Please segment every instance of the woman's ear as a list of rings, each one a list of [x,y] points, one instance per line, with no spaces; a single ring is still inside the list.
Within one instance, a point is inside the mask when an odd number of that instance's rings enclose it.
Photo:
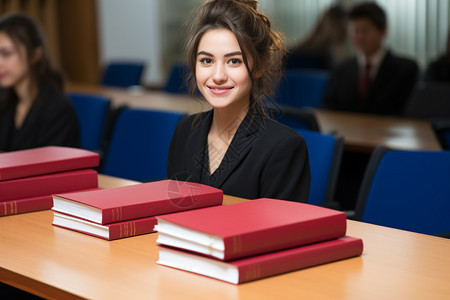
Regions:
[[[42,47],[36,47],[38,48],[34,49],[33,54],[31,58],[31,63],[34,64],[38,62],[42,57],[43,53],[43,51]]]

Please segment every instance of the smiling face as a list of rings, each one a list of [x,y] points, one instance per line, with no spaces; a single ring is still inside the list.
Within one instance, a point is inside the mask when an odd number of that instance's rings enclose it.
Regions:
[[[0,32],[0,86],[4,88],[16,87],[25,81],[29,78],[29,65],[27,59],[26,51],[24,46],[19,44],[18,45],[14,44],[10,37],[4,32]]]
[[[242,51],[234,34],[229,29],[210,29],[204,33],[199,43],[197,51],[197,58],[195,70],[195,76],[198,89],[214,109],[226,108],[240,109],[244,110],[249,106],[252,83],[251,77],[243,60]]]

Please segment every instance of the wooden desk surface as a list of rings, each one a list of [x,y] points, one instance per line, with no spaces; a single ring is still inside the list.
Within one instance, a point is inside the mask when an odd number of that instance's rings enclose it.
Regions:
[[[433,132],[430,122],[423,120],[384,116],[380,116],[333,111],[321,110],[313,110],[317,119],[322,132],[329,133],[335,133],[344,137],[346,149],[361,152],[366,152],[370,153],[376,146],[381,145],[391,147],[395,149],[418,150],[442,150],[436,137]]]
[[[207,102],[185,95],[173,94],[160,91],[145,91],[133,89],[128,89],[97,86],[99,85],[79,84],[73,83],[67,85],[67,92],[80,92],[100,94],[109,98],[113,106],[118,107],[122,105],[126,105],[130,107],[155,109],[162,110],[173,111],[191,114],[211,109],[211,106]]]
[[[352,221],[348,221],[348,235],[363,238],[365,248],[363,256],[292,272],[240,285],[234,285],[206,277],[162,266],[156,264],[158,253],[156,243],[157,233],[116,240],[111,242],[52,226],[52,211],[37,212],[10,216],[0,217],[0,280],[6,283],[47,298],[68,299],[86,298],[93,299],[272,299],[276,298],[291,299],[450,299],[450,240]],[[100,175],[100,183],[104,188],[137,183],[129,180],[124,181]],[[243,201],[239,198],[225,197],[225,204]]]

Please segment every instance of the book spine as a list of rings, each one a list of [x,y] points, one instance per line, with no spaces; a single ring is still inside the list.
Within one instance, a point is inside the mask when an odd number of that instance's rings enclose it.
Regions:
[[[86,169],[85,170],[71,171],[25,178],[21,179],[16,179],[0,182],[0,190],[2,191],[0,195],[0,201],[6,201],[41,196],[80,190],[94,188],[98,186],[98,178],[96,170]]]
[[[156,202],[143,203],[131,206],[118,207],[102,211],[102,225],[118,222],[152,216],[160,215],[194,209],[212,206],[221,205],[223,201],[223,191],[218,191],[214,192],[197,195],[196,201],[191,204],[193,205],[177,205],[183,197],[174,198],[174,197],[169,198]]]
[[[363,243],[361,239],[347,237],[339,239],[304,246],[283,251],[275,252],[259,256],[248,258],[236,263],[239,274],[239,283],[247,282],[258,279],[288,272],[344,259],[361,255],[363,248]]]
[[[0,175],[0,179],[1,181],[40,175],[54,173],[72,170],[76,170],[95,167],[99,166],[99,155],[93,152],[92,155],[84,157],[79,157],[75,158],[56,161],[43,162],[25,166],[21,166],[11,167],[2,171]]]
[[[338,214],[324,218],[317,218],[283,227],[273,228],[264,231],[252,232],[243,235],[230,237],[224,239],[225,246],[224,261],[226,261],[283,249],[334,239],[342,237],[346,234],[346,218],[345,214]]]
[[[128,221],[117,224],[112,224],[108,225],[109,229],[109,240],[111,240],[128,237],[144,234],[155,232],[154,227],[157,223],[156,217],[151,217],[153,218],[148,218]]]
[[[51,195],[47,195],[45,196],[36,197],[25,199],[8,201],[0,202],[0,216],[4,216],[17,214],[36,211],[50,209],[53,204],[53,200]]]

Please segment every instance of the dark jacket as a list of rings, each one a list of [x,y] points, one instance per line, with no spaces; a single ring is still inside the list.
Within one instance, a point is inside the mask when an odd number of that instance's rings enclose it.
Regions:
[[[39,93],[28,113],[22,125],[19,129],[15,129],[14,119],[16,107],[16,103],[11,103],[4,108],[4,103],[0,103],[0,151],[12,151],[52,145],[57,146],[61,146],[80,147],[80,138],[79,125],[73,108],[68,98],[62,93],[50,85],[45,85],[40,88]]]
[[[213,110],[202,114],[199,122],[195,125],[196,116],[190,116],[180,121],[175,131],[170,148],[169,154],[168,173],[169,178],[203,183],[223,190],[225,194],[250,199],[266,197],[280,199],[307,202],[309,193],[310,181],[310,169],[306,144],[302,137],[289,128],[275,121],[264,116],[256,116],[249,112],[238,128],[220,165],[211,176],[209,172],[209,160],[207,138],[213,115]]]
[[[371,84],[366,98],[361,100],[358,96],[358,80],[359,76],[358,65],[356,57],[349,60],[343,63],[332,72],[323,98],[324,107],[328,109],[348,111],[384,115],[401,115],[413,89],[417,81],[418,71],[418,65],[412,60],[395,56],[388,50],[380,65],[377,73]]]
[[[424,81],[431,82],[444,82],[449,83],[450,81],[450,56],[448,55],[443,55],[434,61],[430,63],[425,72],[424,77]]]

